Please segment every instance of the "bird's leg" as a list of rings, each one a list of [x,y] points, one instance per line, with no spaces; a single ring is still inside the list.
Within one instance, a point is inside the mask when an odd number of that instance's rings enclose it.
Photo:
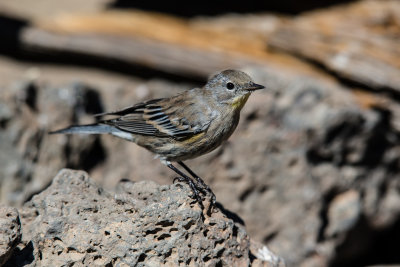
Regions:
[[[181,176],[182,179],[178,178],[179,181],[185,181],[190,187],[197,201],[201,207],[203,209],[204,209],[198,190],[193,182],[191,178],[186,175],[174,166],[169,162],[164,163],[171,169]]]
[[[214,205],[216,202],[216,197],[215,195],[209,186],[196,174],[187,166],[181,161],[178,161],[178,165],[179,163],[192,177],[196,179],[197,182],[201,184],[201,186],[207,190],[211,195],[212,197],[212,204]]]

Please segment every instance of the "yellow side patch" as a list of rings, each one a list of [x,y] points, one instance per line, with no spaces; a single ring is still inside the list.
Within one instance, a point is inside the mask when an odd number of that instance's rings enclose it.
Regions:
[[[246,95],[235,98],[232,104],[230,105],[235,109],[242,109],[245,104],[247,101],[250,95],[250,93],[246,94]]]
[[[202,137],[203,135],[204,137],[205,132],[201,132],[193,136],[188,139],[184,140],[185,143],[192,143],[196,141]]]

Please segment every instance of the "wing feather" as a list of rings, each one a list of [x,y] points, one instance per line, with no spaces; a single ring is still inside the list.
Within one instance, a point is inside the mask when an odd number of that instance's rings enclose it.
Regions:
[[[192,137],[194,135],[199,133],[207,128],[209,123],[208,124],[197,120],[191,122],[186,118],[182,117],[182,112],[179,112],[187,105],[193,105],[192,101],[187,103],[178,98],[174,101],[170,99],[168,101],[164,99],[156,99],[142,103],[120,110],[96,115],[96,116],[109,115],[118,116],[117,118],[100,121],[100,123],[110,125],[127,132],[135,134],[164,137],[171,137],[177,139],[183,139]],[[179,102],[179,108],[178,108],[177,102]]]

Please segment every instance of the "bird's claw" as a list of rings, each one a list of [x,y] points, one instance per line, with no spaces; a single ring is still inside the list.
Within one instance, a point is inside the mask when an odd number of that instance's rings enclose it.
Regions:
[[[186,182],[186,179],[182,177],[176,177],[173,179],[173,183],[180,182]]]
[[[183,182],[189,185],[193,193],[193,195],[196,200],[199,204],[202,209],[204,209],[204,204],[203,206],[202,200],[200,196],[200,193],[204,195],[208,195],[208,193],[211,197],[211,208],[215,207],[216,203],[216,197],[214,193],[212,192],[211,188],[200,179],[195,179],[198,181],[193,181],[189,178],[178,176],[173,179],[173,183],[179,182]]]
[[[180,177],[175,177],[173,181],[174,184],[176,181],[180,182],[184,182],[188,184],[191,189],[196,200],[199,204],[202,210],[204,207],[201,199],[198,192],[202,190],[200,189],[199,191],[199,188],[190,178]]]
[[[200,179],[198,179],[196,185],[197,189],[203,193],[205,195],[210,194],[211,196],[211,206],[215,206],[216,202],[216,197],[211,188]]]

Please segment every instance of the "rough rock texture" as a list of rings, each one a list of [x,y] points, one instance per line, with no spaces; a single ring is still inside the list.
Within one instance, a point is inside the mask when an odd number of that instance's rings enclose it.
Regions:
[[[297,264],[301,258],[303,266],[326,266],[330,265],[343,266],[344,261],[356,264],[357,260],[364,257],[368,258],[367,251],[373,249],[381,234],[381,229],[392,229],[397,234],[400,207],[396,204],[400,199],[399,183],[400,167],[399,131],[393,125],[393,118],[390,104],[384,106],[377,103],[371,108],[363,106],[362,98],[342,88],[333,88],[327,85],[322,86],[319,80],[302,78],[293,80],[285,85],[280,83],[272,84],[276,95],[267,101],[259,99],[253,107],[256,111],[252,112],[253,121],[245,121],[243,127],[247,142],[239,142],[240,136],[235,135],[221,157],[221,161],[228,165],[228,169],[219,169],[221,178],[214,187],[220,188],[231,178],[231,187],[221,191],[220,195],[226,195],[229,190],[239,190],[239,202],[232,199],[226,200],[234,210],[245,218],[247,224],[255,227],[272,249],[285,255],[288,263]],[[244,160],[234,156],[239,154],[244,155],[252,155],[251,160]],[[261,215],[275,213],[273,219]],[[265,83],[274,81],[265,76]],[[247,182],[242,187],[243,177]],[[358,246],[359,239],[362,235],[362,241]],[[391,251],[387,246],[384,250]],[[268,226],[261,228],[261,224]]]
[[[289,264],[325,266],[337,260],[348,261],[365,253],[379,241],[384,229],[396,229],[399,213],[398,202],[400,198],[399,187],[399,164],[398,131],[393,125],[392,109],[395,103],[384,106],[371,94],[354,94],[324,80],[296,75],[278,74],[272,70],[248,69],[258,82],[269,86],[269,90],[252,96],[244,109],[241,123],[229,142],[215,152],[189,163],[211,186],[216,193],[218,200],[243,218],[249,231],[257,241],[265,242],[274,251],[278,251]],[[104,98],[111,102],[108,109],[138,101],[144,91],[144,97],[152,97],[155,93],[169,95],[160,88],[175,90],[173,86],[167,87],[168,83],[136,82],[136,90],[119,89],[116,96],[100,87],[100,94],[90,87],[77,83],[66,86],[36,86],[33,82],[13,90],[4,90],[3,94],[9,93],[8,100],[1,103],[11,112],[3,112],[5,131],[1,132],[5,141],[0,144],[8,147],[7,153],[0,153],[10,162],[15,162],[16,157],[26,164],[7,165],[16,167],[12,173],[4,173],[9,168],[2,168],[3,200],[15,203],[21,203],[50,182],[53,171],[46,167],[49,161],[52,166],[70,166],[87,169],[98,182],[111,190],[121,178],[143,180],[151,177],[164,184],[170,184],[174,175],[143,149],[108,136],[101,137],[87,136],[49,136],[44,133],[50,128],[55,129],[69,124],[90,122],[89,114],[103,109]],[[32,101],[25,97],[30,86],[36,88],[36,100]],[[352,246],[358,235],[365,236],[363,246]],[[22,187],[19,181],[24,181],[28,186]]]
[[[90,151],[96,144],[96,139],[86,141],[77,139],[70,143],[63,146],[49,143],[46,127],[47,123],[56,123],[66,119],[71,120],[85,112],[93,113],[101,110],[100,104],[97,100],[99,96],[95,91],[77,84],[72,84],[66,88],[61,88],[57,91],[48,88],[41,91],[37,85],[28,81],[19,81],[7,88],[2,89],[0,95],[0,120],[3,126],[0,135],[0,180],[1,187],[0,196],[1,202],[16,205],[20,205],[34,194],[47,186],[58,169],[69,165],[73,165],[76,160],[80,160],[85,164],[78,155],[83,151]],[[70,153],[70,146],[74,152],[66,161],[65,156]],[[89,106],[86,102],[90,100],[96,104]]]
[[[5,206],[0,206],[0,267],[4,264],[12,254],[14,249],[20,241],[22,236],[21,227],[21,223],[20,223],[18,211],[14,208],[9,207]]]
[[[108,193],[96,185],[85,172],[66,170],[60,172],[46,190],[32,198],[21,210],[21,218],[23,226],[23,242],[31,253],[23,256],[17,251],[7,264],[9,266],[21,266],[23,262],[29,262],[28,266],[174,266],[256,266],[284,266],[283,260],[273,254],[263,245],[251,245],[256,249],[252,252],[249,238],[243,227],[226,216],[227,212],[217,209],[211,213],[203,212],[191,197],[191,191],[187,185],[178,183],[168,186],[161,186],[149,181],[134,183],[127,181],[121,182],[115,194]]]
[[[268,85],[268,91],[255,93],[244,108],[240,125],[235,133],[226,144],[214,152],[187,163],[209,183],[217,196],[217,200],[243,218],[250,235],[284,257],[288,264],[297,264],[321,266],[365,258],[376,243],[383,248],[381,239],[392,231],[396,232],[399,218],[399,164],[398,130],[396,126],[396,102],[366,93],[354,93],[326,79],[300,73],[285,72],[280,69],[254,69],[246,69],[259,83]],[[95,180],[107,189],[113,189],[121,178],[146,180],[150,177],[162,184],[170,184],[175,175],[153,158],[152,154],[137,146],[109,136],[47,136],[46,131],[73,124],[91,122],[90,114],[104,110],[110,110],[149,98],[171,95],[191,85],[176,85],[163,81],[149,81],[137,80],[128,86],[117,88],[101,85],[95,89],[82,83],[44,84],[41,77],[32,82],[27,82],[21,86],[5,86],[1,89],[3,110],[2,117],[1,146],[7,147],[7,153],[0,153],[5,160],[0,162],[6,166],[0,169],[3,201],[7,203],[21,204],[50,183],[56,167],[68,166],[87,170]],[[359,236],[364,236],[363,246],[353,246]],[[393,255],[387,247],[388,254]]]

